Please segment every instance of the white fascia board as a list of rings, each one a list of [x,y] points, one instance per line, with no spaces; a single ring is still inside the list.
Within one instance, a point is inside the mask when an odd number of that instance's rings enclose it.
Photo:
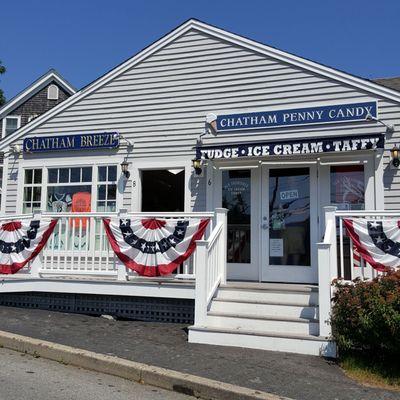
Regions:
[[[115,78],[142,61],[174,40],[183,35],[190,30],[194,29],[206,34],[237,45],[278,60],[335,80],[351,86],[387,99],[400,103],[400,92],[388,88],[343,72],[322,65],[285,52],[206,24],[197,20],[192,19],[183,24],[109,72],[99,78],[83,89],[77,92],[69,98],[11,135],[6,139],[0,142],[0,152],[13,141],[28,133],[62,111],[66,109]]]
[[[52,72],[52,76],[57,83],[68,92],[71,94],[71,95],[76,93],[76,89],[73,87],[59,75]]]

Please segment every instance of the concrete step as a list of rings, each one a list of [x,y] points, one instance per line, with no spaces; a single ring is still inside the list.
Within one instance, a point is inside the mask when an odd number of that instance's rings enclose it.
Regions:
[[[261,301],[266,303],[270,302],[284,304],[303,304],[313,306],[318,305],[318,290],[316,289],[303,288],[290,286],[291,287],[284,287],[258,288],[233,287],[232,285],[224,285],[219,288],[216,295],[216,299],[223,299],[236,300],[240,302],[244,301],[253,302]]]
[[[221,287],[229,288],[244,289],[274,290],[283,291],[288,290],[303,291],[307,292],[312,291],[318,291],[318,285],[316,284],[281,283],[261,282],[256,282],[234,281],[229,281],[225,284],[222,284]]]
[[[319,322],[315,319],[288,317],[286,316],[266,315],[260,315],[256,316],[252,314],[233,312],[235,313],[216,311],[209,311],[207,315],[207,326],[235,329],[247,329],[253,331],[269,332],[292,333],[304,335],[319,335]]]
[[[212,300],[210,311],[215,312],[242,313],[257,316],[262,316],[266,315],[275,316],[281,316],[297,318],[318,319],[318,306],[310,306],[305,303],[283,303],[271,301],[253,300],[254,301],[244,300],[239,301],[233,298],[218,298],[218,297]]]
[[[324,337],[310,335],[284,334],[280,332],[266,331],[261,332],[247,329],[233,329],[225,327],[193,326],[189,328],[189,342],[194,343],[198,343],[249,348],[265,350],[278,351],[329,357],[337,357],[336,348],[335,344]]]

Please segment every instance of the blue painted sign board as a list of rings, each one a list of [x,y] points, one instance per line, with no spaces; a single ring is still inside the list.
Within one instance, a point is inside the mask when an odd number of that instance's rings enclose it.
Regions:
[[[69,135],[55,136],[46,136],[28,137],[23,140],[23,152],[29,153],[59,151],[82,150],[109,149],[119,148],[119,134],[115,132],[106,132],[102,133]]]
[[[274,128],[284,126],[293,126],[315,124],[361,121],[366,119],[367,115],[377,118],[377,102],[369,102],[346,104],[302,108],[270,111],[253,112],[236,114],[220,115],[217,116],[215,129],[218,131],[226,131],[256,129]]]

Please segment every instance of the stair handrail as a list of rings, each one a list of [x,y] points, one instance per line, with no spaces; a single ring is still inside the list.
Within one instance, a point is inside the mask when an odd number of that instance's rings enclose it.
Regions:
[[[196,272],[195,293],[195,326],[204,326],[206,322],[207,312],[210,304],[217,290],[220,285],[226,283],[226,265],[227,257],[226,253],[227,247],[227,210],[222,208],[215,209],[215,216],[216,222],[215,226],[207,240],[200,240],[196,241],[195,263]]]

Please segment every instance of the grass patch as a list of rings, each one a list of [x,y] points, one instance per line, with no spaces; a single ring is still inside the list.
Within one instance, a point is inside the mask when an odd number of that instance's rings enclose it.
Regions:
[[[346,375],[364,385],[392,390],[396,390],[400,391],[400,365],[399,360],[379,360],[357,354],[346,354],[341,357],[340,364]]]

